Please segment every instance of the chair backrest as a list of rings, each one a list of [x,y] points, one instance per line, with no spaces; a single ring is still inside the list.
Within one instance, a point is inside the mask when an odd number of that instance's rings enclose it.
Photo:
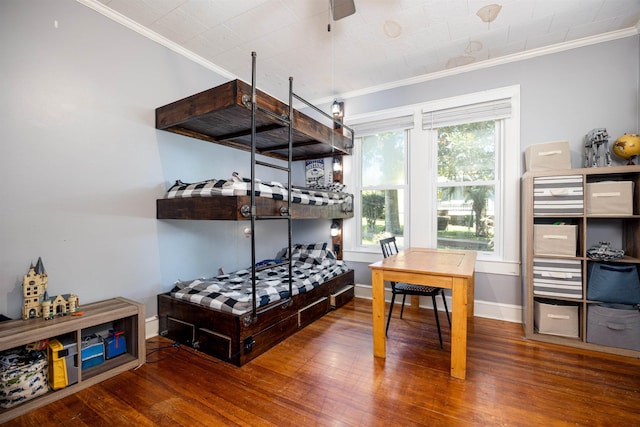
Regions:
[[[383,257],[386,258],[390,256],[398,253],[398,250],[395,236],[379,240],[382,249]]]

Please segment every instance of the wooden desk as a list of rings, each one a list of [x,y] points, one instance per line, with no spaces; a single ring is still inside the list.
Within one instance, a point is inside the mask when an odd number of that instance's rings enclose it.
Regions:
[[[384,281],[392,281],[426,285],[452,289],[452,298],[451,365],[451,376],[465,380],[466,367],[467,317],[473,317],[474,285],[474,276],[476,252],[431,249],[421,248],[410,248],[368,266],[372,271],[372,300],[374,356],[385,358],[386,354]]]

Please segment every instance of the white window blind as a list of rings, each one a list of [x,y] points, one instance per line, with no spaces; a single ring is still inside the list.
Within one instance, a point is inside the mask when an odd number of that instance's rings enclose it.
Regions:
[[[483,121],[505,119],[510,117],[512,109],[510,97],[505,99],[500,99],[458,107],[422,112],[422,128],[426,130],[431,129],[435,129],[446,126],[451,126],[466,123],[470,123]]]
[[[403,130],[412,129],[414,126],[414,115],[408,115],[380,120],[356,124],[349,124],[354,130],[356,136],[359,137],[376,134],[382,132],[401,129]]]

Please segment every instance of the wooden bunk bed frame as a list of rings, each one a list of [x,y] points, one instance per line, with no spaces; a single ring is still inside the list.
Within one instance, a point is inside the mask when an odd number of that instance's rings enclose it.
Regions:
[[[291,160],[312,159],[349,154],[353,145],[353,133],[346,125],[337,131],[295,110],[289,115],[289,106],[261,91],[253,92],[254,87],[239,80],[235,80],[156,109],[156,128],[244,150],[252,150],[252,163],[254,153],[285,160],[289,159],[288,151],[291,146]],[[215,310],[173,298],[168,292],[157,296],[160,334],[226,361],[241,366],[331,310],[338,308],[354,297],[354,271],[350,270],[311,290],[260,308],[255,312],[236,315]],[[252,196],[216,196],[212,197],[169,199],[157,199],[157,218],[189,220],[248,220],[247,209],[251,210]],[[254,197],[255,214],[262,216],[290,215],[290,219],[326,218],[331,219],[351,218],[354,209],[340,205],[317,206],[291,203],[282,200]],[[290,117],[291,127],[283,125],[277,116]],[[255,99],[256,108],[253,112],[251,99]],[[349,132],[348,136],[343,135],[343,128]]]

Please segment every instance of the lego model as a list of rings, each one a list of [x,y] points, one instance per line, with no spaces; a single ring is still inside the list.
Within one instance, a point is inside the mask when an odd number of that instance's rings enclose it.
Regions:
[[[71,314],[79,310],[78,297],[73,294],[62,294],[50,299],[47,294],[48,276],[44,268],[41,258],[39,257],[35,267],[31,264],[29,271],[23,278],[23,319],[41,318],[50,319],[56,316]]]
[[[600,154],[600,147],[604,145],[604,153],[605,157],[604,164],[606,166],[611,166],[611,158],[608,143],[609,136],[605,128],[594,128],[585,135],[584,140],[585,153],[584,162],[584,168],[593,167],[598,167],[600,162],[601,155]]]

